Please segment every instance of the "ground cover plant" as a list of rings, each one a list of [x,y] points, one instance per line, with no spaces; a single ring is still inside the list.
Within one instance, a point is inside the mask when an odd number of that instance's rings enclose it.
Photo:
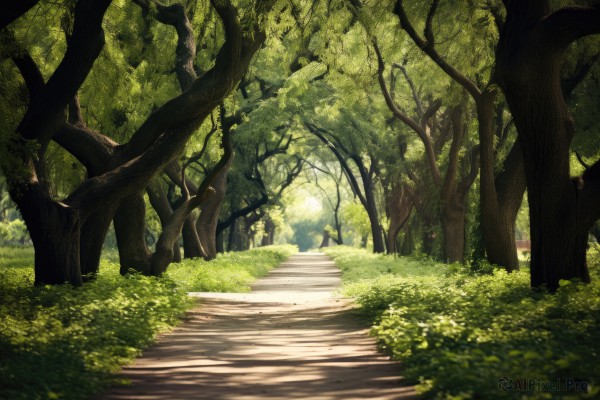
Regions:
[[[28,249],[0,249],[0,335],[0,399],[74,399],[85,398],[116,379],[113,374],[124,364],[129,362],[157,338],[157,334],[167,331],[177,324],[184,315],[185,311],[197,303],[186,295],[188,291],[247,291],[252,280],[264,275],[295,250],[294,246],[272,246],[241,253],[222,254],[210,263],[196,259],[173,265],[166,277],[158,278],[133,274],[125,277],[119,276],[119,265],[109,261],[103,261],[99,275],[95,281],[78,288],[67,285],[33,286],[32,251]]]
[[[402,363],[402,374],[418,384],[418,390],[428,398],[466,399],[471,398],[518,398],[529,399],[564,398],[595,398],[599,394],[600,374],[597,363],[600,352],[600,290],[597,251],[590,252],[592,283],[587,285],[564,280],[556,294],[531,289],[528,271],[509,273],[499,269],[489,274],[472,274],[467,267],[447,265],[421,259],[368,254],[365,250],[338,247],[326,250],[342,269],[345,293],[356,298],[362,313],[374,323],[371,332],[385,351]]]

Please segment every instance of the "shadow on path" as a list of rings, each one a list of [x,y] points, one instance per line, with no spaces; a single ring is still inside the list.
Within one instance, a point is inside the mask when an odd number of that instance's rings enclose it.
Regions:
[[[256,282],[251,293],[240,294],[224,293],[192,293],[200,299],[201,307],[189,313],[189,320],[171,334],[163,336],[158,344],[147,350],[136,363],[122,371],[122,375],[131,380],[132,386],[115,387],[96,399],[234,399],[238,400],[263,399],[321,399],[325,400],[370,399],[403,399],[416,398],[413,388],[404,384],[397,364],[378,354],[373,340],[349,312],[351,306],[347,300],[334,297],[332,293],[340,283],[339,272],[334,263],[320,253],[302,253],[292,257],[266,277]]]

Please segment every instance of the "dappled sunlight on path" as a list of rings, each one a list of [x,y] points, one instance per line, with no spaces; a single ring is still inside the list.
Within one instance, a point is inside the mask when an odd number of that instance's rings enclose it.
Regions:
[[[268,276],[256,282],[251,293],[242,294],[222,293],[192,293],[200,298],[201,307],[190,313],[189,320],[171,334],[164,336],[157,345],[148,350],[135,364],[125,369],[122,374],[133,382],[131,386],[115,388],[99,399],[281,399],[385,399],[414,398],[414,389],[401,381],[399,366],[376,352],[374,342],[349,312],[351,306],[347,300],[338,298],[332,294],[340,282],[338,269],[326,256],[316,253],[301,253],[289,259]]]

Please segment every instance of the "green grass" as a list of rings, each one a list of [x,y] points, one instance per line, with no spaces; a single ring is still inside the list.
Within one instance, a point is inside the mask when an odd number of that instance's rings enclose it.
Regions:
[[[275,246],[241,253],[228,253],[209,263],[199,260],[190,260],[172,265],[166,277],[155,278],[136,275],[120,277],[116,263],[103,260],[97,280],[80,288],[74,288],[68,285],[33,287],[33,250],[0,248],[0,367],[0,399],[83,399],[116,381],[114,374],[124,364],[129,362],[156,339],[157,334],[167,331],[177,324],[195,301],[187,296],[187,291],[247,291],[252,280],[263,275],[297,249],[291,246]]]
[[[341,247],[326,250],[342,268],[345,293],[356,298],[362,311],[373,323],[372,333],[384,350],[402,363],[402,374],[417,384],[418,390],[428,398],[457,399],[507,399],[597,398],[599,393],[600,371],[597,364],[600,357],[600,275],[597,261],[592,269],[593,283],[588,285],[565,282],[556,295],[530,290],[527,270],[509,274],[497,269],[490,275],[473,275],[464,267],[437,264],[431,261],[370,254],[362,250]],[[542,385],[557,383],[565,384],[570,380],[587,383],[589,392],[558,392]],[[531,390],[505,391],[499,389],[500,380],[505,376],[516,389],[522,383],[532,384]],[[592,261],[599,259],[593,253]]]
[[[216,259],[209,262],[197,259],[191,260],[184,260],[180,263],[172,264],[167,271],[167,276],[177,282],[185,291],[194,292],[210,291],[215,292],[249,292],[251,283],[258,278],[264,276],[273,268],[290,256],[298,251],[296,246],[289,245],[272,246],[257,248],[244,252],[234,252],[219,254]]]

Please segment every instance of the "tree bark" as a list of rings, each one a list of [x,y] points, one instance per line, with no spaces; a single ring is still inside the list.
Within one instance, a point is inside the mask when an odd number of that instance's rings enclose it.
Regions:
[[[388,201],[389,219],[390,220],[387,237],[387,250],[388,254],[398,253],[397,237],[399,232],[408,220],[412,211],[413,204],[408,193],[405,189],[404,185],[398,185],[398,184],[393,187]]]
[[[366,195],[368,201],[366,209],[370,223],[373,242],[373,253],[384,253],[386,249],[385,248],[385,243],[383,237],[383,233],[375,203],[375,200],[372,191],[368,191]]]
[[[209,198],[200,208],[200,214],[196,222],[196,228],[200,242],[205,252],[203,257],[207,260],[215,259],[217,252],[217,247],[216,243],[217,229],[220,211],[226,191],[227,183],[227,176],[231,163],[231,158],[222,169],[214,180],[212,186],[215,191],[214,195]]]
[[[444,261],[448,263],[463,262],[465,249],[465,218],[466,216],[464,202],[454,196],[445,206],[441,216],[441,223],[444,237],[443,244]]]
[[[523,167],[523,161],[518,144],[514,145],[504,162],[504,170],[496,176],[495,171],[494,138],[495,100],[496,92],[488,88],[477,101],[478,126],[480,142],[480,186],[481,228],[488,261],[492,264],[504,266],[507,271],[517,270],[519,266],[515,240],[515,222],[525,189],[525,183]]]
[[[114,227],[118,246],[120,263],[120,272],[123,276],[131,270],[147,275],[151,272],[150,262],[151,252],[146,245],[145,236],[145,203],[142,193],[136,193],[123,200],[117,210],[114,220]]]
[[[105,209],[100,210],[87,218],[82,227],[80,243],[80,257],[81,271],[84,281],[95,276],[98,272],[100,259],[104,242],[114,216],[116,212],[117,206],[113,204],[109,204]]]
[[[181,233],[182,228],[188,216],[192,211],[206,200],[214,191],[208,188],[206,190],[189,198],[174,211],[173,214],[163,229],[156,244],[156,248],[150,259],[151,269],[150,275],[155,276],[159,276],[163,274],[173,259],[174,254],[173,249],[174,243],[176,243]]]
[[[20,198],[19,205],[26,223],[29,229],[30,236],[36,250],[34,264],[35,278],[34,282],[36,285],[69,283],[79,287],[82,283],[80,264],[80,240],[81,222],[77,212],[69,208],[48,199],[43,196],[32,196],[29,192]],[[27,211],[23,212],[26,207]]]
[[[196,230],[195,222],[196,218],[191,212],[187,217],[184,223],[182,231],[183,244],[184,248],[184,258],[188,259],[193,258],[200,258],[205,256],[205,253],[200,242],[198,234]]]

